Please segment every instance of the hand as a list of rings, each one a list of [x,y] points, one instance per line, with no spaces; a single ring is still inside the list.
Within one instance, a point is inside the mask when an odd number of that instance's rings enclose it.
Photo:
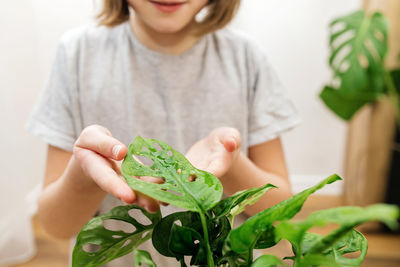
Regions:
[[[213,174],[217,177],[220,178],[226,174],[238,156],[240,152],[241,139],[240,134],[236,129],[227,127],[213,129],[206,138],[202,139],[193,145],[189,150],[186,155],[187,158],[196,168],[204,170]]]
[[[92,125],[84,129],[78,138],[74,146],[73,152],[73,156],[77,161],[86,177],[90,178],[94,183],[104,191],[129,204],[135,203],[151,212],[156,212],[159,208],[159,202],[138,192],[134,192],[126,183],[121,175],[120,166],[120,162],[125,156],[127,152],[127,147],[111,135],[110,131],[103,127],[98,125]],[[160,179],[149,177],[141,177],[141,179],[151,182],[160,182]]]

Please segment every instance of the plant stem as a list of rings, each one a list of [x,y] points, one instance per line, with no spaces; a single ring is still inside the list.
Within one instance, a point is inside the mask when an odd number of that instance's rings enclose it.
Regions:
[[[397,112],[397,126],[400,127],[400,107],[399,94],[398,94],[393,80],[390,73],[385,69],[384,72],[385,79],[385,83],[389,93],[389,95],[391,99],[392,100]]]
[[[231,228],[233,229],[234,224],[234,220],[235,216],[231,216]]]
[[[148,232],[140,241],[137,242],[137,243],[134,248],[135,249],[148,240],[152,237],[153,229],[149,231]]]
[[[209,267],[214,267],[214,264],[213,257],[209,242],[208,231],[206,219],[205,215],[203,212],[199,212],[199,213],[201,220],[204,236],[204,240],[206,247],[207,259],[207,263]]]

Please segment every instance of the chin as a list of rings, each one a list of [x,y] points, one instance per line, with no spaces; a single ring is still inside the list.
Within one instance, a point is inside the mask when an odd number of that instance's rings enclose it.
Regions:
[[[173,34],[178,32],[182,30],[182,27],[170,27],[166,25],[162,25],[164,26],[154,28],[155,31],[159,33],[166,34]]]
[[[151,25],[154,31],[161,33],[176,33],[184,29],[185,28],[185,24],[177,24],[176,21],[172,22],[167,22],[163,21],[165,22],[161,22]]]

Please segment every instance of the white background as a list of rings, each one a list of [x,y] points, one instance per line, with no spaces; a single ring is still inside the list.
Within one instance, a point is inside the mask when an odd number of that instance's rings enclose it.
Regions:
[[[318,98],[318,94],[324,83],[328,81],[331,74],[327,65],[328,53],[328,29],[329,21],[338,16],[353,11],[361,6],[361,0],[242,0],[242,6],[238,15],[231,27],[243,30],[263,48],[290,94],[303,119],[303,123],[283,137],[288,165],[295,191],[311,185],[333,173],[341,174],[345,146],[346,124],[331,114]],[[2,216],[19,205],[22,210],[28,209],[23,200],[26,195],[39,186],[43,176],[46,147],[44,143],[24,132],[24,124],[38,96],[46,81],[60,36],[67,30],[92,21],[97,0],[21,0],[17,1],[3,1],[0,11],[0,119],[1,123],[0,138],[0,161],[2,168],[0,179],[1,211]],[[340,185],[324,191],[326,193],[340,193]]]
[[[243,30],[261,45],[287,88],[303,120],[301,125],[283,136],[287,160],[294,191],[298,191],[310,186],[329,175],[335,173],[342,174],[342,168],[344,160],[346,135],[346,124],[331,113],[323,104],[318,95],[323,86],[332,76],[327,64],[329,55],[328,42],[329,33],[328,28],[329,22],[336,17],[353,11],[361,7],[361,0],[243,0],[243,5],[233,26]],[[337,183],[326,188],[321,192],[337,194],[341,192],[341,183]]]

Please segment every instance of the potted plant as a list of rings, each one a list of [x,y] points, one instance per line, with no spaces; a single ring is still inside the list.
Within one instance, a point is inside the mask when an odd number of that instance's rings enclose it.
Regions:
[[[249,266],[256,267],[281,266],[284,260],[272,255],[263,255],[254,260],[252,250],[272,247],[285,238],[292,244],[293,254],[285,258],[292,261],[295,267],[308,266],[359,266],[367,254],[367,241],[363,235],[354,229],[357,225],[373,220],[379,220],[392,228],[396,228],[400,210],[395,206],[384,204],[377,204],[364,208],[347,206],[314,212],[303,221],[292,221],[293,216],[301,209],[308,196],[326,185],[341,179],[338,175],[333,175],[316,185],[294,196],[251,217],[237,228],[233,228],[233,219],[249,205],[254,203],[269,190],[273,190],[275,186],[267,184],[259,188],[251,188],[221,200],[223,189],[218,179],[210,173],[197,169],[181,154],[163,142],[153,139],[144,139],[138,136],[129,147],[121,168],[123,176],[130,187],[156,199],[187,210],[162,217],[160,212],[152,214],[134,205],[116,207],[108,213],[94,218],[87,223],[79,233],[73,253],[72,263],[73,267],[84,266],[99,266],[129,253],[133,252],[136,266],[144,264],[155,266],[149,253],[139,249],[140,244],[150,239],[155,249],[162,255],[175,258],[182,266],[186,266],[185,257],[190,259],[190,265],[201,266]],[[111,219],[131,224],[136,228],[130,233],[105,229],[104,222]],[[321,227],[327,224],[336,224],[337,228],[325,236],[319,235],[308,231],[313,227]],[[142,224],[129,215],[130,210],[139,211],[151,221],[147,224]],[[148,176],[161,177],[166,181],[162,184],[149,183],[136,178],[138,176]],[[133,155],[145,157],[152,160],[152,166],[146,166],[136,161]],[[359,251],[359,256],[350,258],[345,255]],[[88,245],[96,245],[97,249],[93,251],[84,248]]]
[[[366,104],[374,102],[385,97],[389,97],[397,110],[397,114],[400,114],[399,89],[395,82],[399,78],[400,69],[392,70],[388,70],[385,65],[385,61],[388,51],[388,22],[385,16],[381,12],[376,12],[368,17],[364,11],[360,10],[346,16],[338,18],[331,22],[331,34],[329,42],[331,50],[331,54],[329,60],[329,65],[333,72],[333,77],[329,84],[324,87],[320,94],[322,100],[335,114],[345,120],[350,120],[357,111]],[[400,122],[400,116],[396,117]]]
[[[400,69],[388,69],[386,64],[388,52],[389,25],[388,20],[382,13],[376,12],[369,16],[364,11],[360,10],[336,19],[330,24],[331,32],[329,43],[331,50],[329,65],[333,72],[333,76],[329,84],[325,85],[321,92],[320,97],[327,107],[343,120],[350,121],[345,166],[345,196],[348,204],[365,205],[384,201],[388,182],[389,171],[394,152],[392,150],[396,131],[400,130],[400,103],[399,99],[400,87]]]

